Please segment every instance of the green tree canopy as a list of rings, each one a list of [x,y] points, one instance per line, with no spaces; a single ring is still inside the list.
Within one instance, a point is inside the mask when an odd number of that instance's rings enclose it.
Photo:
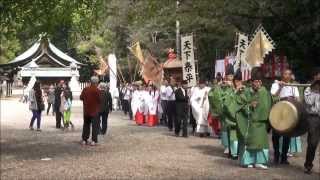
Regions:
[[[218,55],[216,50],[223,50],[222,52],[233,51],[235,43],[235,33],[239,31],[249,34],[253,32],[258,25],[262,24],[276,43],[277,52],[287,55],[290,63],[299,75],[307,74],[312,67],[319,66],[320,60],[319,42],[320,38],[320,1],[308,0],[297,1],[293,0],[282,1],[264,0],[180,0],[180,6],[176,5],[177,0],[76,0],[72,1],[66,0],[41,0],[27,1],[10,0],[0,2],[1,16],[1,63],[5,63],[30,46],[40,33],[46,32],[53,42],[61,49],[79,58],[83,62],[93,64],[92,68],[96,66],[98,53],[104,57],[111,52],[115,52],[123,67],[127,67],[128,63],[127,59],[133,59],[127,48],[131,42],[139,40],[144,48],[148,48],[163,62],[166,58],[166,50],[171,47],[175,49],[175,26],[176,20],[180,21],[181,34],[195,33],[196,56],[199,61],[200,76],[206,77],[212,74],[214,60]]]

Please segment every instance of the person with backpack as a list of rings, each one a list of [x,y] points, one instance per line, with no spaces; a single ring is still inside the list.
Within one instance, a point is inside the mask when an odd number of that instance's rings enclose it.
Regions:
[[[61,98],[60,111],[63,117],[64,130],[68,130],[68,129],[71,124],[71,128],[74,129],[74,126],[70,119],[71,117],[71,111],[73,96],[69,86],[66,84],[64,84],[63,90],[61,94]]]

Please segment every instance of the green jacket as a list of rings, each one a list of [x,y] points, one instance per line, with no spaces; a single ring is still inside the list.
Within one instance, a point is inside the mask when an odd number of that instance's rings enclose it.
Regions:
[[[247,149],[257,150],[264,149],[268,148],[268,141],[267,128],[269,112],[272,104],[271,99],[271,94],[267,91],[265,87],[261,87],[257,92],[253,91],[254,90],[248,88],[242,92],[236,95],[235,104],[236,109],[234,115],[236,119],[238,136],[241,142],[246,145]],[[251,101],[257,101],[258,103],[255,108],[251,106]]]
[[[222,131],[226,131],[229,129],[230,136],[230,140],[233,141],[237,140],[236,125],[236,119],[231,115],[230,114],[230,109],[232,110],[234,106],[233,106],[232,102],[234,101],[235,94],[233,89],[230,87],[223,87],[218,85],[211,89],[211,90],[208,94],[209,101],[210,107],[210,111],[213,116],[215,116],[219,117],[221,123],[222,129]]]

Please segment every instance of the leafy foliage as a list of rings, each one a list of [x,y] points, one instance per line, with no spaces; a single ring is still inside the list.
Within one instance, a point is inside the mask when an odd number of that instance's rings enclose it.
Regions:
[[[181,34],[195,34],[196,56],[199,61],[200,76],[207,78],[212,74],[214,59],[234,49],[235,39],[235,32],[240,31],[246,33],[252,33],[259,24],[263,25],[277,44],[277,51],[288,56],[290,63],[300,76],[307,73],[313,66],[319,66],[320,46],[320,1],[308,0],[297,1],[293,0],[282,1],[264,0],[197,0],[180,0],[178,7],[175,0],[73,0],[54,0],[48,1],[44,0],[24,1],[11,0],[0,2],[1,18],[1,59],[0,63],[5,63],[30,46],[38,37],[40,33],[46,32],[54,43],[61,49],[77,57],[82,62],[88,64],[86,77],[92,72],[92,68],[98,67],[97,60],[98,56],[106,57],[109,53],[114,52],[119,60],[122,68],[129,71],[124,71],[126,78],[132,73],[136,62],[127,49],[130,43],[139,40],[144,48],[148,49],[162,61],[166,61],[166,52],[168,48],[176,46],[176,20],[180,20],[180,28]]]

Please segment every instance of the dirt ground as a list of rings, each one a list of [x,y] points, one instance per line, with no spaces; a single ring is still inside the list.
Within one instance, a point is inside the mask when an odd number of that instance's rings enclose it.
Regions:
[[[303,136],[303,153],[289,159],[291,164],[287,166],[272,166],[267,170],[248,169],[239,167],[238,162],[227,158],[223,154],[223,149],[218,139],[210,138],[202,138],[190,136],[188,138],[176,137],[163,126],[151,127],[137,126],[120,112],[113,112],[109,118],[109,127],[108,134],[104,137],[99,137],[99,145],[95,147],[83,146],[79,145],[82,127],[82,107],[80,101],[75,101],[72,111],[72,120],[76,127],[75,131],[64,132],[55,128],[55,118],[51,115],[43,115],[42,124],[42,132],[30,131],[28,127],[31,115],[27,105],[20,103],[17,98],[1,99],[1,179],[64,179],[68,180],[75,179],[172,179],[240,179],[249,180],[253,179],[276,180],[284,179],[291,180],[320,180],[319,151],[319,146],[313,174],[309,175],[303,173],[303,165],[305,157],[306,142]]]

